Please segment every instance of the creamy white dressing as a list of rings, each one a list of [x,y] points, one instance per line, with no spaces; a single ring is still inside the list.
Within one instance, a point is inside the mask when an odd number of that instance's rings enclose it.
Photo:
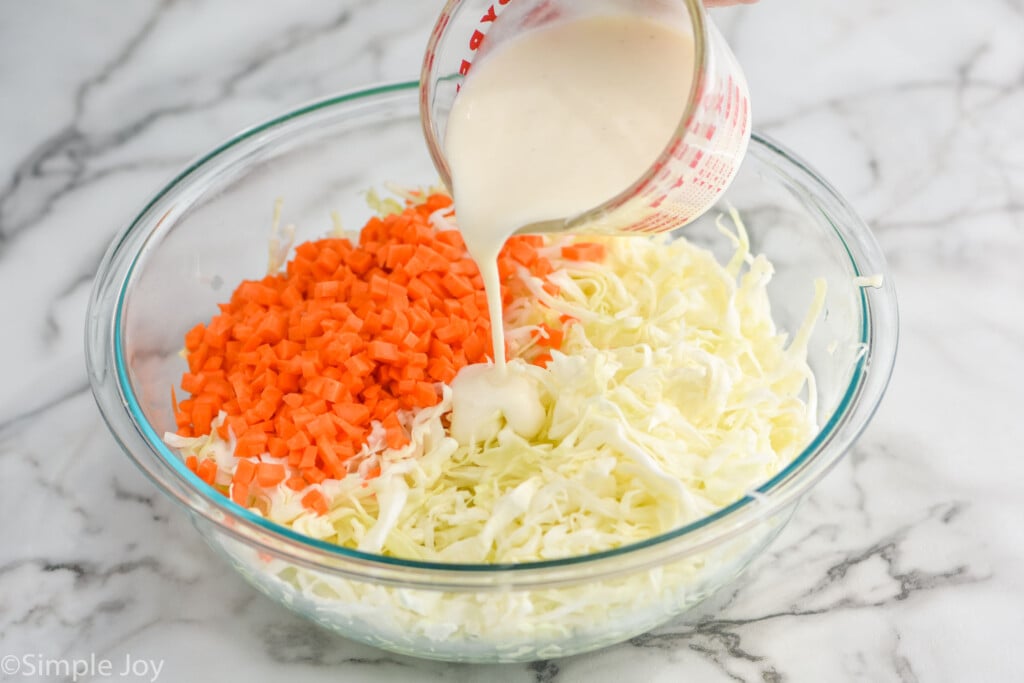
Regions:
[[[451,170],[456,215],[467,248],[481,270],[488,298],[495,372],[503,372],[506,364],[497,255],[508,238],[520,228],[538,221],[572,217],[606,202],[640,178],[667,145],[681,120],[690,90],[694,58],[693,37],[673,25],[638,15],[592,16],[563,22],[528,32],[498,46],[474,67],[465,81],[450,113],[445,141],[446,154]],[[458,400],[462,390],[455,389],[455,420],[461,425],[460,405],[480,418],[482,409],[474,403],[482,376],[474,369],[474,380],[461,383],[465,390],[473,389],[472,399]],[[523,407],[511,384],[486,403],[508,416]]]
[[[494,366],[475,364],[464,366],[452,382],[452,419],[449,433],[459,444],[470,444],[495,435],[505,424],[523,438],[530,439],[537,436],[544,424],[546,413],[541,397],[539,384],[524,372],[524,364],[520,361],[508,364],[502,372]]]

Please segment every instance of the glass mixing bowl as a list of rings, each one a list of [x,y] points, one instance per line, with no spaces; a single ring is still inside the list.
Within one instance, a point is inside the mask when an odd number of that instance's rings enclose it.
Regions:
[[[364,191],[389,181],[410,186],[437,182],[418,119],[417,83],[402,83],[341,95],[306,107],[241,133],[194,163],[157,194],[112,245],[98,273],[87,319],[86,342],[91,387],[105,420],[124,451],[160,489],[179,503],[207,542],[260,591],[318,623],[353,640],[416,656],[457,661],[520,661],[574,654],[618,642],[650,629],[694,606],[740,574],[780,531],[808,491],[840,459],[866,425],[883,395],[895,357],[898,324],[894,289],[887,275],[880,289],[860,287],[855,278],[885,272],[884,256],[865,225],[828,184],[777,144],[758,136],[722,204],[738,209],[750,234],[753,251],[768,255],[778,271],[768,291],[779,328],[795,330],[811,303],[814,277],[828,281],[827,307],[810,341],[809,360],[816,374],[820,433],[791,464],[749,496],[699,521],[640,543],[589,556],[516,565],[459,565],[409,561],[354,551],[305,537],[241,508],[195,477],[160,437],[175,426],[168,394],[185,367],[178,354],[186,330],[210,317],[240,279],[262,276],[274,200],[283,197],[286,220],[298,226],[298,241],[324,235],[330,228],[329,212],[337,210],[352,227],[369,217]],[[707,216],[684,229],[688,238],[727,258],[733,250]]]

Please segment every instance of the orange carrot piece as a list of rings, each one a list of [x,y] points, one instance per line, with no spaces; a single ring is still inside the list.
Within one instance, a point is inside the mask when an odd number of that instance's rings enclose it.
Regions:
[[[257,469],[256,463],[250,460],[242,459],[237,462],[236,469],[232,479],[233,482],[247,484],[252,481]]]
[[[314,466],[313,468],[301,469],[300,472],[304,479],[306,481],[310,484],[318,484],[326,480],[327,476],[322,470]]]
[[[548,363],[552,360],[552,355],[546,352],[535,357],[531,362],[531,363],[540,367],[546,367]]]
[[[231,500],[237,504],[244,507],[248,506],[249,492],[249,483],[233,482],[230,487],[230,492]]]
[[[561,251],[563,257],[570,260],[581,261],[602,261],[605,257],[605,248],[603,244],[595,243],[580,242],[573,244],[564,246]]]
[[[198,349],[206,330],[206,326],[202,323],[199,323],[188,332],[185,336],[185,348],[189,351],[194,351]]]
[[[400,359],[400,355],[397,346],[391,343],[376,340],[369,343],[367,347],[368,356],[372,360],[388,362],[394,363]]]
[[[255,476],[257,484],[264,488],[269,488],[277,485],[286,479],[286,471],[284,465],[271,463],[260,463],[255,470]]]
[[[208,484],[213,485],[215,481],[217,472],[217,466],[215,461],[208,458],[198,464],[196,472],[200,479]]]
[[[327,501],[321,492],[314,489],[307,493],[301,500],[303,506],[322,515],[327,513],[329,509]]]

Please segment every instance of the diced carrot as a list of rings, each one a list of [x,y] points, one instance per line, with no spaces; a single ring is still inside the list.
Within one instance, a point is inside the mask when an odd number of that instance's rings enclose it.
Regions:
[[[253,461],[245,459],[237,461],[236,469],[232,479],[233,482],[247,483],[251,482],[256,472],[256,465]]]
[[[310,435],[315,439],[329,438],[334,439],[338,430],[327,414],[319,415],[319,416],[309,423],[308,430]]]
[[[410,298],[416,300],[426,300],[433,294],[431,287],[424,281],[419,279],[410,281],[407,287],[407,291]]]
[[[365,425],[369,423],[370,414],[365,405],[356,403],[338,403],[333,408],[334,413],[349,423],[355,425]]]
[[[438,242],[454,247],[459,250],[465,252],[465,244],[461,234],[456,231],[442,231],[437,234],[436,238]]]
[[[304,449],[311,444],[308,432],[306,431],[297,431],[293,436],[286,441],[286,444],[289,450],[295,451]]]
[[[279,458],[285,458],[289,453],[289,449],[285,440],[278,436],[271,436],[268,441],[268,451],[272,457]]]
[[[269,488],[277,485],[286,479],[286,471],[284,465],[271,463],[261,463],[256,466],[255,475],[257,484],[264,488]]]
[[[537,356],[532,360],[531,363],[540,367],[546,367],[548,363],[552,360],[552,355],[546,352]]]
[[[217,472],[217,467],[216,463],[213,459],[207,458],[198,464],[196,472],[200,479],[208,484],[213,485],[215,481]]]
[[[433,385],[428,382],[416,381],[411,393],[415,403],[422,406],[431,406],[436,404],[440,400]]]
[[[323,482],[327,477],[324,471],[316,467],[302,468],[300,471],[304,479],[311,484],[317,484]]]
[[[314,511],[321,515],[326,514],[329,508],[326,499],[320,491],[314,489],[309,492],[303,497],[301,501],[304,507]]]
[[[466,277],[450,272],[442,278],[442,284],[452,297],[459,298],[470,294],[475,291],[471,282]]]
[[[564,331],[558,328],[554,328],[546,324],[540,324],[540,329],[534,332],[533,336],[537,341],[537,345],[557,349],[561,348],[564,338]]]
[[[317,446],[319,454],[323,460],[325,473],[337,478],[342,478],[345,473],[345,469],[342,464],[341,456],[338,453],[333,442],[329,439],[321,439],[317,441]]]
[[[211,424],[214,414],[214,408],[212,404],[208,402],[204,402],[196,405],[192,412],[191,418],[193,427],[197,432],[202,434],[209,433],[211,428]]]
[[[318,451],[317,447],[315,445],[311,445],[303,449],[302,456],[298,465],[299,469],[307,469],[316,467],[316,463]]]
[[[358,275],[361,275],[368,271],[373,262],[373,255],[366,251],[357,250],[350,254],[346,260],[352,271]]]
[[[191,394],[197,394],[202,391],[206,381],[206,376],[202,373],[196,374],[190,373],[186,373],[182,376],[181,383],[181,388]]]
[[[534,263],[538,257],[536,249],[523,241],[517,240],[512,240],[506,249],[511,257],[523,265],[528,267]]]
[[[367,352],[370,359],[378,361],[391,362],[399,361],[400,357],[397,346],[391,343],[376,340],[370,342],[367,346]]]
[[[453,324],[449,324],[442,327],[437,328],[434,333],[438,341],[450,345],[456,343],[460,338],[460,328]]]
[[[478,333],[473,333],[466,338],[463,344],[466,354],[467,359],[471,362],[481,362],[487,351],[488,346]]]
[[[597,243],[580,242],[564,246],[561,251],[564,258],[577,261],[602,261],[605,257],[605,248],[603,244]]]
[[[188,332],[185,336],[185,348],[189,351],[196,351],[203,339],[205,333],[206,327],[203,323],[199,323]]]
[[[230,487],[230,494],[233,502],[244,507],[248,505],[249,493],[249,483],[233,482]]]
[[[225,422],[229,431],[233,434],[236,439],[240,438],[248,429],[248,423],[243,416],[237,415],[228,416]]]

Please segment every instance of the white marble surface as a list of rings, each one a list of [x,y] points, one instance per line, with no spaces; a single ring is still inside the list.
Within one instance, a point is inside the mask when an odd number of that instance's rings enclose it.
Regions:
[[[159,680],[336,681],[1024,681],[1019,649],[1024,620],[1024,393],[1024,4],[1019,0],[764,0],[757,6],[715,12],[747,70],[760,130],[773,134],[823,171],[877,229],[902,297],[902,351],[889,395],[857,448],[821,485],[769,553],[726,595],[695,617],[597,654],[525,666],[471,667],[419,662],[351,644],[302,621],[249,589],[205,547],[180,512],[138,473],[110,438],[89,395],[83,367],[82,325],[91,278],[111,237],[175,169],[238,129],[331,92],[377,81],[415,77],[426,33],[440,0],[305,1],[151,0],[26,0],[0,4],[0,321],[0,477],[7,487],[0,501],[0,656],[109,657],[120,667],[126,655],[165,661]]]

